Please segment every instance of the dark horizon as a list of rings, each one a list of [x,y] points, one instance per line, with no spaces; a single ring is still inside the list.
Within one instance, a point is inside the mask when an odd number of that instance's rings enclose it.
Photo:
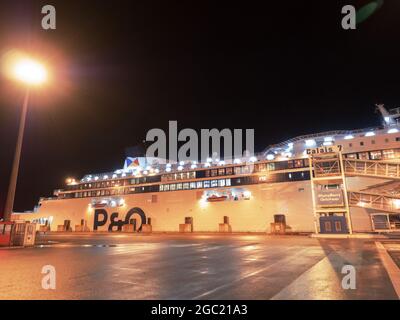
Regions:
[[[33,93],[27,121],[14,211],[31,210],[41,196],[50,196],[53,190],[62,187],[67,176],[81,177],[85,174],[114,170],[122,167],[126,148],[140,143],[151,128],[168,128],[168,120],[177,120],[180,129],[185,128],[255,128],[255,150],[260,151],[268,146],[299,135],[339,129],[354,129],[380,125],[379,115],[374,113],[374,103],[384,103],[388,108],[399,107],[400,46],[398,40],[400,1],[388,1],[354,30],[341,29],[341,7],[347,3],[359,8],[372,0],[323,2],[309,1],[305,4],[297,2],[248,3],[227,2],[218,6],[212,2],[193,3],[175,2],[146,4],[129,1],[97,2],[52,1],[57,11],[57,30],[41,30],[41,8],[46,1],[3,1],[0,5],[0,25],[1,53],[14,48],[36,53],[56,69],[51,86]],[[17,135],[23,92],[23,87],[2,77],[0,84],[0,217],[4,205]]]

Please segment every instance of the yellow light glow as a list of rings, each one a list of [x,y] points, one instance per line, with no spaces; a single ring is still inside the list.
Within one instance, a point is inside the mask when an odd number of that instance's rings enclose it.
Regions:
[[[67,178],[66,180],[66,184],[69,185],[76,185],[77,183],[75,179],[73,178]]]
[[[47,71],[43,65],[29,58],[23,58],[17,61],[13,67],[13,74],[16,79],[25,83],[34,85],[38,85],[46,82],[47,78]]]

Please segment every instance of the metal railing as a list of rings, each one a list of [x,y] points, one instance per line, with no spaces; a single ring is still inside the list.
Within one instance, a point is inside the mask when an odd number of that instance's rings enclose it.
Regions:
[[[400,163],[392,163],[369,160],[343,159],[345,174],[348,175],[357,175],[372,176],[388,178],[393,178],[400,179]]]
[[[349,198],[349,205],[352,206],[381,210],[389,212],[400,213],[400,198],[388,196],[389,195],[367,193],[363,192],[358,192],[350,191],[348,192]]]
[[[335,158],[331,159],[323,160],[317,160],[313,161],[314,175],[316,178],[321,177],[336,176],[341,174],[340,165],[339,159]]]

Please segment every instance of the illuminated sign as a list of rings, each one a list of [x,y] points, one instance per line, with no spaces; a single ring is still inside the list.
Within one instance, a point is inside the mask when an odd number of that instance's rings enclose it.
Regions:
[[[329,153],[337,153],[342,151],[343,150],[343,146],[341,145],[334,145],[332,146],[326,146],[315,148],[306,149],[307,156],[308,155],[318,154]]]
[[[317,205],[320,207],[330,207],[343,206],[344,204],[343,197],[343,193],[341,189],[329,189],[327,190],[321,190],[317,191],[316,195],[317,199]]]

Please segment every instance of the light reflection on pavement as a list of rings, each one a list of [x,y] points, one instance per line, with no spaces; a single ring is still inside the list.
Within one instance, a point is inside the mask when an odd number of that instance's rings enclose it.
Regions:
[[[272,237],[264,235],[163,235],[142,236],[138,235],[112,235],[93,234],[89,235],[48,235],[41,240],[54,241],[34,248],[16,249],[0,249],[0,299],[398,299],[386,271],[379,257],[374,241],[368,240],[319,240],[301,236]],[[341,286],[342,277],[341,270],[345,264],[352,264],[357,270],[357,289],[344,290]],[[57,290],[44,290],[41,286],[42,275],[41,270],[44,265],[53,265],[56,269]]]

